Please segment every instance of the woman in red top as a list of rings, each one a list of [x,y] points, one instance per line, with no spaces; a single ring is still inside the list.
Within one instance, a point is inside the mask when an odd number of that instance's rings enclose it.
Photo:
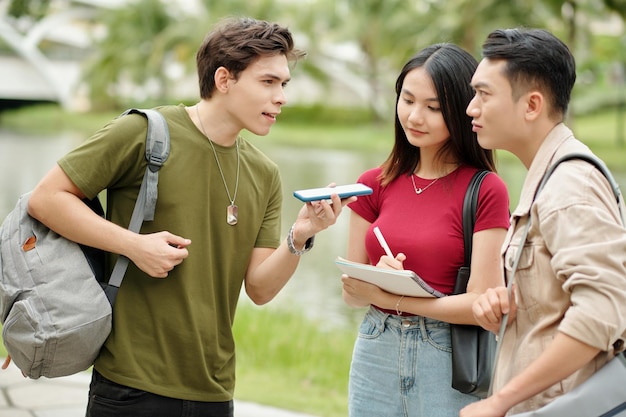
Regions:
[[[492,151],[480,148],[465,109],[475,93],[469,84],[477,63],[470,54],[453,44],[436,44],[423,49],[404,66],[396,82],[397,103],[395,122],[395,143],[390,155],[383,164],[362,174],[358,181],[371,187],[375,192],[349,205],[352,210],[347,258],[353,261],[414,271],[435,289],[447,294],[452,293],[458,269],[463,264],[464,254],[462,219],[463,200],[471,178],[478,169],[495,170]],[[486,176],[480,189],[473,240],[472,267],[467,293],[439,298],[415,298],[391,294],[371,284],[343,276],[343,295],[346,303],[354,307],[369,307],[360,328],[354,351],[350,373],[349,412],[350,417],[373,416],[457,416],[461,407],[479,398],[458,392],[451,387],[451,348],[449,323],[476,324],[471,309],[473,301],[488,288],[499,285],[502,278],[500,251],[509,223],[509,201],[505,183],[494,173]],[[373,232],[373,227],[379,227],[395,257],[387,256]]]

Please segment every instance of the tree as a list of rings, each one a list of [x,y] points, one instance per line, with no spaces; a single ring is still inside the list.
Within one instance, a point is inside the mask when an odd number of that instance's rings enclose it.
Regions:
[[[95,52],[85,65],[84,78],[89,83],[92,102],[96,108],[120,108],[123,100],[160,100],[168,96],[169,84],[167,72],[172,50],[160,45],[167,30],[175,21],[174,12],[171,5],[166,5],[159,0],[140,0],[118,9],[102,9],[99,20],[106,31],[104,37],[95,40]]]
[[[353,91],[356,96],[362,99],[365,106],[369,107],[375,120],[388,120],[393,94],[393,83],[401,65],[420,48],[418,41],[426,17],[421,14],[418,8],[402,0],[319,0],[308,4],[306,11],[299,5],[297,28],[307,34],[305,44],[310,57],[307,61],[307,71],[328,85],[328,81],[332,80]]]
[[[320,88],[329,90],[338,86],[350,90],[368,106],[377,119],[388,120],[393,105],[393,82],[402,65],[418,50],[432,43],[455,42],[479,58],[480,44],[487,34],[495,28],[521,26],[548,27],[566,42],[585,61],[591,35],[589,27],[591,18],[604,16],[612,9],[624,17],[626,0],[519,0],[508,2],[496,0],[462,0],[406,2],[402,0],[316,0],[287,2],[272,0],[233,0],[227,1],[201,0],[192,16],[158,0],[141,0],[106,14],[102,20],[108,35],[98,42],[99,51],[89,67],[88,77],[96,94],[114,103],[132,85],[139,85],[138,91],[146,97],[160,99],[167,97],[171,81],[166,74],[174,62],[188,75],[195,72],[195,52],[207,30],[225,16],[242,15],[279,22],[290,27],[296,39],[296,45],[308,51],[308,57],[298,65]]]
[[[106,36],[96,40],[95,47],[96,52],[86,66],[84,78],[90,84],[92,100],[98,107],[113,108],[123,107],[121,102],[129,99],[129,91],[135,92],[132,99],[142,101],[148,100],[161,101],[170,98],[172,81],[168,75],[172,69],[182,70],[183,74],[179,74],[179,78],[195,72],[195,53],[207,31],[219,20],[227,16],[242,15],[275,20],[282,10],[274,0],[261,0],[252,4],[245,0],[214,1],[210,0],[201,0],[199,11],[194,9],[193,14],[183,11],[162,0],[140,0],[116,9],[103,11],[100,20],[106,32]]]
[[[626,20],[626,0],[603,0],[603,2],[607,8],[608,9],[613,11],[619,14],[622,18],[622,19]]]
[[[7,12],[8,15],[18,19],[24,17],[31,18],[35,20],[38,20],[44,17],[47,13],[50,4],[50,0],[11,0]]]

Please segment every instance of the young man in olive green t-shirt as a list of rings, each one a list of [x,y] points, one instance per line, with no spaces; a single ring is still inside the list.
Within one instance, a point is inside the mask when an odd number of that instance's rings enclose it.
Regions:
[[[147,121],[140,115],[125,116],[109,123],[85,143],[67,155],[44,177],[32,194],[29,207],[31,214],[54,230],[72,240],[130,258],[131,262],[114,306],[114,328],[95,363],[86,416],[233,416],[233,395],[235,375],[235,352],[231,328],[242,284],[250,298],[259,305],[269,302],[293,275],[301,254],[311,246],[313,235],[334,224],[343,207],[354,199],[310,202],[301,209],[287,239],[280,241],[281,184],[277,166],[238,134],[244,129],[260,136],[267,135],[286,101],[284,89],[290,78],[289,63],[304,55],[294,47],[290,31],[276,24],[244,18],[225,21],[208,35],[197,53],[201,100],[193,106],[167,106],[156,108],[167,118],[171,140],[171,154],[159,174],[159,194],[154,221],[144,223],[139,235],[126,229],[146,165],[144,154]],[[107,220],[98,217],[81,202],[82,197],[94,197],[107,189]]]

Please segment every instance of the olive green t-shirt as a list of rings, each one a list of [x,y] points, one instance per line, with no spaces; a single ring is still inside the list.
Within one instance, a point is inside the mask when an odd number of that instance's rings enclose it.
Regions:
[[[164,279],[152,278],[130,263],[114,305],[113,330],[95,363],[96,369],[107,378],[118,383],[168,397],[200,401],[227,401],[232,399],[235,379],[235,349],[231,328],[246,269],[253,247],[277,248],[280,242],[281,184],[277,166],[259,150],[243,139],[239,139],[240,161],[239,184],[235,202],[238,207],[238,223],[234,226],[227,224],[226,217],[229,201],[214,153],[207,139],[192,123],[183,105],[158,108],[168,121],[171,143],[170,156],[159,172],[158,197],[154,221],[144,222],[140,233],[166,231],[192,240],[187,258]],[[92,197],[107,189],[107,218],[127,228],[146,166],[144,154],[147,120],[141,115],[130,115],[113,120],[83,144],[59,160],[59,165],[86,196]],[[230,194],[234,194],[237,172],[237,146],[225,147],[214,145]]]

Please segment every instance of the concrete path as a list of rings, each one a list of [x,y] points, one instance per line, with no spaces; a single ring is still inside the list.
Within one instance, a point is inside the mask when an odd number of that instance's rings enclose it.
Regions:
[[[86,408],[88,388],[91,376],[88,372],[78,374],[66,377],[50,379],[42,378],[35,380],[24,378],[18,368],[11,364],[7,370],[0,370],[0,417],[84,417]],[[235,417],[315,417],[310,415],[303,414],[235,400]],[[0,358],[0,364],[4,362],[4,358]]]

